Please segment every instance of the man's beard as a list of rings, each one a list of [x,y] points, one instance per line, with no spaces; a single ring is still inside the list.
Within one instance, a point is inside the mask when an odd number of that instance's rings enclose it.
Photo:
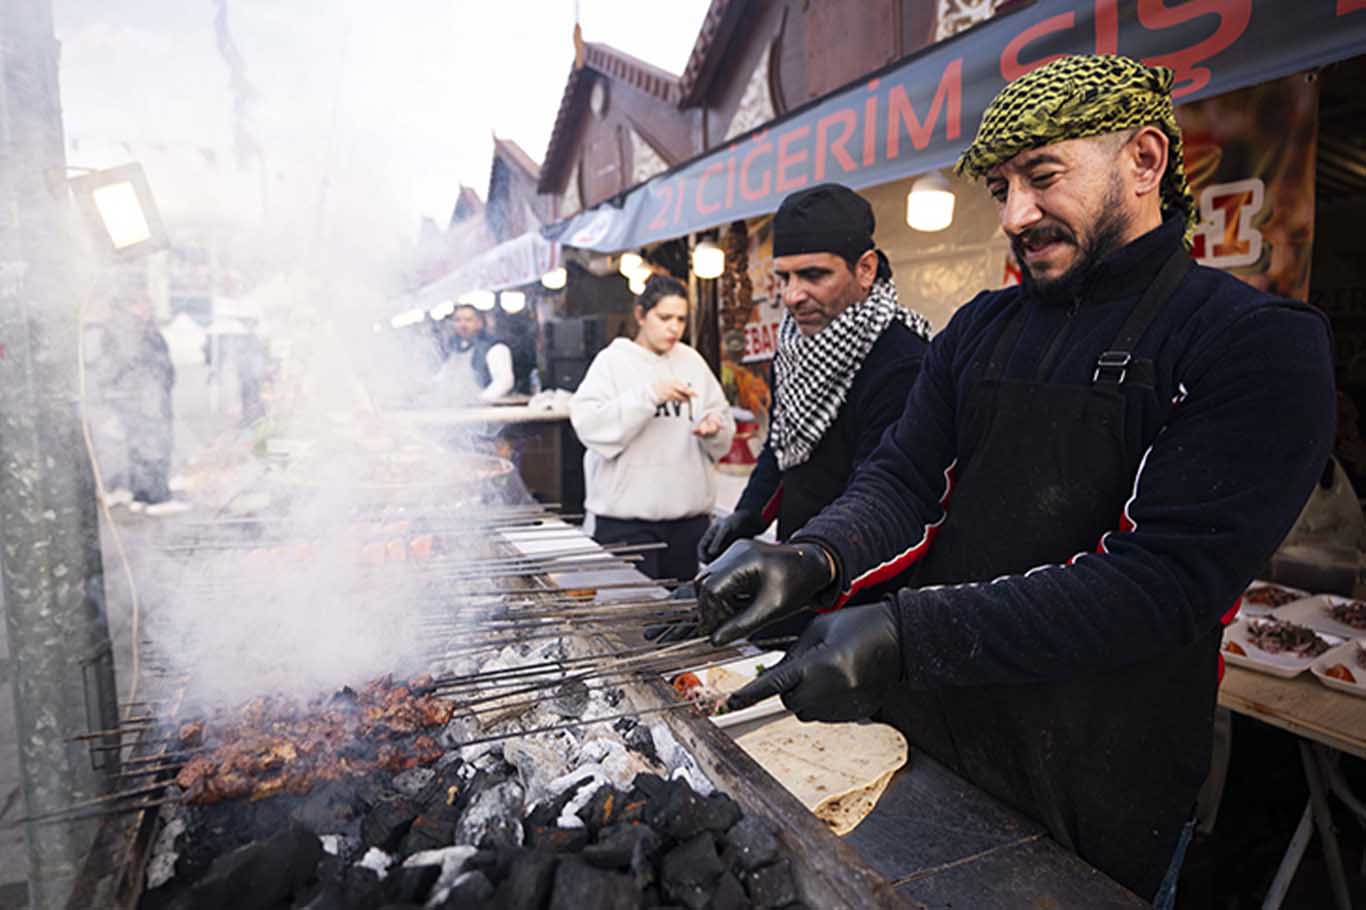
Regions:
[[[1043,303],[1069,303],[1082,291],[1095,268],[1104,258],[1120,247],[1131,221],[1120,205],[1120,186],[1112,180],[1098,216],[1092,225],[1085,243],[1079,242],[1074,232],[1060,222],[1050,221],[1010,238],[1012,251],[1021,268],[1021,281],[1026,293]],[[1034,276],[1026,263],[1024,249],[1026,241],[1070,243],[1078,249],[1073,264],[1062,274],[1053,279],[1040,279]]]

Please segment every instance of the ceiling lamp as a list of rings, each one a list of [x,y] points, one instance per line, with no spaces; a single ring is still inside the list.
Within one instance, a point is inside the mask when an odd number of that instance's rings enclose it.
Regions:
[[[433,320],[439,320],[449,316],[455,311],[456,302],[448,300],[433,307],[428,311]]]
[[[564,288],[567,282],[567,270],[563,267],[556,267],[545,273],[541,278],[541,282],[544,287],[550,290],[559,290]]]
[[[513,290],[499,292],[499,304],[503,311],[509,314],[514,314],[519,313],[525,309],[526,303],[526,296],[524,292]]]
[[[641,273],[637,273],[629,278],[628,283],[628,288],[632,294],[638,296],[644,292],[646,285],[646,279],[645,275]]]
[[[470,291],[461,301],[467,303],[480,311],[489,311],[495,308],[496,302],[496,296],[494,292],[486,290]]]
[[[936,232],[948,228],[954,219],[955,195],[949,183],[937,169],[915,180],[907,197],[907,224],[914,230],[925,232]]]
[[[702,241],[695,246],[692,255],[692,271],[700,279],[713,279],[719,277],[725,269],[725,258],[724,251],[712,241]]]
[[[626,252],[621,254],[619,261],[618,268],[619,273],[624,277],[631,279],[645,267],[642,257],[636,253],[632,252]]]

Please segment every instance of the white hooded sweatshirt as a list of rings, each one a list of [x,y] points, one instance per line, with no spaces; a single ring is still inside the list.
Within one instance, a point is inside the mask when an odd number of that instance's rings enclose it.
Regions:
[[[721,386],[702,357],[694,349],[680,342],[662,356],[629,339],[618,338],[597,355],[569,404],[573,427],[585,447],[586,508],[595,515],[650,521],[682,519],[708,513],[715,500],[714,462],[729,450],[736,427]],[[687,402],[658,402],[652,388],[656,380],[673,377],[683,380],[699,393]],[[722,429],[710,438],[700,438],[691,432],[708,413],[720,418]]]

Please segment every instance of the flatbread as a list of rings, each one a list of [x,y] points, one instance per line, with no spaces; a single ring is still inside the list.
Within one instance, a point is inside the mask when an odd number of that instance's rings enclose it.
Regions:
[[[737,744],[840,836],[852,831],[873,809],[896,771],[907,763],[909,753],[905,738],[894,728],[884,724],[862,723],[802,723],[792,714],[737,737]]]

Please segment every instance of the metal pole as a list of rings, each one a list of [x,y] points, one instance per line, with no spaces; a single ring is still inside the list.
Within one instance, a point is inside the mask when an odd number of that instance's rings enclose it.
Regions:
[[[0,0],[0,277],[0,510],[0,576],[16,673],[15,692],[21,774],[28,816],[44,813],[106,792],[105,782],[86,747],[66,738],[96,723],[106,729],[117,715],[91,469],[80,430],[77,391],[78,296],[72,280],[77,264],[70,230],[57,70],[58,56],[50,0]],[[27,832],[31,908],[61,908],[94,836],[94,821],[66,826],[28,826]]]

